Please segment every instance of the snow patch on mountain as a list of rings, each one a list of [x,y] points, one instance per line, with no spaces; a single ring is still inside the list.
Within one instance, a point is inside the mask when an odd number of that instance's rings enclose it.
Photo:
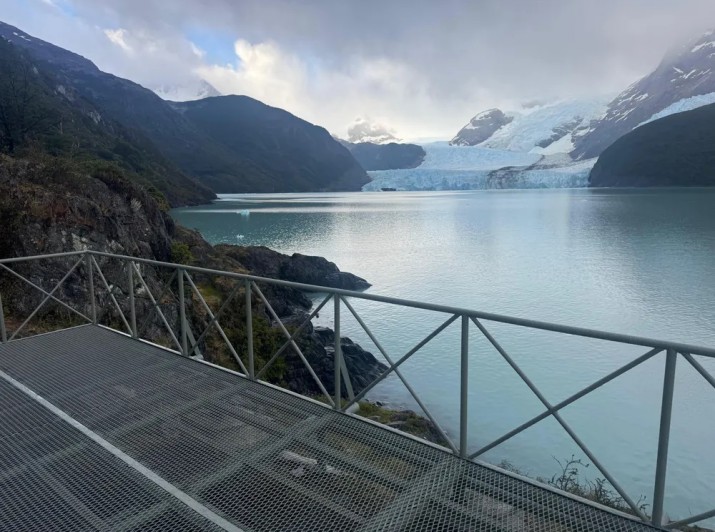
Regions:
[[[368,143],[379,144],[398,143],[402,140],[396,137],[393,130],[384,125],[365,118],[359,117],[348,127],[347,132],[348,136],[347,140],[352,143]]]
[[[715,92],[711,93],[705,94],[682,99],[670,105],[652,116],[647,120],[637,125],[640,126],[661,118],[677,113],[688,111],[703,106],[713,104],[715,103]]]
[[[695,53],[704,48],[715,48],[715,41],[708,41],[696,45],[691,49],[691,53]]]
[[[223,95],[217,89],[203,79],[197,78],[192,79],[180,84],[167,84],[149,88],[155,93],[164,100],[178,102],[199,100],[205,98]]]

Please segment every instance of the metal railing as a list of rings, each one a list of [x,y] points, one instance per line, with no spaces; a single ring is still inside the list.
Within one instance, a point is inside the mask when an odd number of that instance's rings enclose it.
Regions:
[[[38,306],[11,333],[6,326],[6,312],[0,292],[0,341],[13,342],[50,300],[87,323],[99,324],[99,313],[109,310],[99,308],[97,287],[103,290],[122,327],[132,338],[140,338],[150,319],[146,318],[141,326],[137,325],[137,295],[148,298],[148,307],[155,311],[174,350],[188,357],[200,353],[202,342],[212,329],[221,337],[243,376],[255,381],[265,380],[268,371],[278,358],[290,351],[296,354],[331,407],[344,413],[389,376],[396,375],[455,455],[472,461],[548,417],[555,419],[588,458],[600,471],[638,518],[666,528],[675,528],[699,522],[715,516],[715,509],[673,522],[665,523],[664,504],[672,410],[677,360],[681,359],[691,366],[715,389],[715,378],[696,360],[696,356],[715,358],[715,349],[518,318],[466,309],[267,278],[94,251],[75,252],[0,260],[0,273],[7,272],[44,296]],[[649,517],[635,502],[561,415],[562,409],[664,352],[664,368],[652,511]],[[485,326],[484,321],[493,322],[643,347],[647,351],[556,404],[551,403]],[[480,332],[524,382],[544,407],[542,412],[487,444],[470,453],[468,449],[469,333],[473,326]],[[459,432],[457,443],[449,437],[399,369],[402,365],[454,322],[460,325]],[[348,299],[365,300],[441,313],[447,318],[400,358],[391,357]],[[353,316],[387,362],[387,369],[356,394],[342,352],[340,338],[342,310]],[[332,299],[334,316],[333,395],[328,392],[297,343],[300,334]],[[310,292],[326,293],[325,297],[291,334],[270,303],[258,283]],[[285,340],[260,369],[256,367],[253,327],[253,297],[265,308]],[[15,263],[62,258],[76,258],[65,275],[48,291],[13,269]],[[220,319],[242,290],[244,298],[246,339],[244,362],[220,324]],[[234,285],[215,313],[194,280],[197,275],[215,276],[233,280]],[[72,275],[81,270],[86,275],[87,312],[81,312],[55,295]],[[116,299],[117,286],[107,281],[100,260],[119,262],[128,287],[126,309]],[[155,267],[172,271],[158,297],[153,296],[141,267]],[[187,298],[195,299],[208,317],[208,323],[200,333],[194,334],[187,313]],[[166,294],[174,295],[178,308],[178,336],[161,307]]]

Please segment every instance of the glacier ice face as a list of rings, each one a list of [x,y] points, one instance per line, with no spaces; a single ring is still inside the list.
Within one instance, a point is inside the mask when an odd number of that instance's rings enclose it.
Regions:
[[[588,174],[596,159],[574,162],[566,154],[545,156],[540,154],[516,152],[477,147],[450,146],[446,141],[422,145],[427,154],[423,165],[413,169],[392,170],[368,172],[373,180],[363,187],[363,191],[378,191],[382,188],[395,188],[399,190],[457,190],[523,188],[575,188],[588,186]]]
[[[446,142],[436,142],[423,145],[426,155],[422,164],[419,168],[423,169],[438,170],[490,170],[507,166],[520,166],[533,164],[541,158],[538,154],[518,153],[480,147],[451,146]]]

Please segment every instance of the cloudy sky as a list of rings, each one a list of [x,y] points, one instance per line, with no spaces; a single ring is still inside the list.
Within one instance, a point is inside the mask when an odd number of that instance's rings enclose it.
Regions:
[[[387,124],[402,138],[451,137],[476,112],[493,106],[514,107],[523,101],[590,97],[617,92],[652,69],[670,47],[715,26],[715,0],[195,0],[0,0],[0,20],[89,58],[104,70],[148,86],[185,85],[201,77],[225,94],[245,94],[286,109],[341,136],[358,116]]]

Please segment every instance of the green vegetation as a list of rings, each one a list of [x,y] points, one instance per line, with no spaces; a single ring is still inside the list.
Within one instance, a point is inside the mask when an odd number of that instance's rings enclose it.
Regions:
[[[171,246],[171,262],[184,265],[191,265],[194,261],[194,257],[190,250],[189,246],[185,243],[179,242],[173,242]]]

